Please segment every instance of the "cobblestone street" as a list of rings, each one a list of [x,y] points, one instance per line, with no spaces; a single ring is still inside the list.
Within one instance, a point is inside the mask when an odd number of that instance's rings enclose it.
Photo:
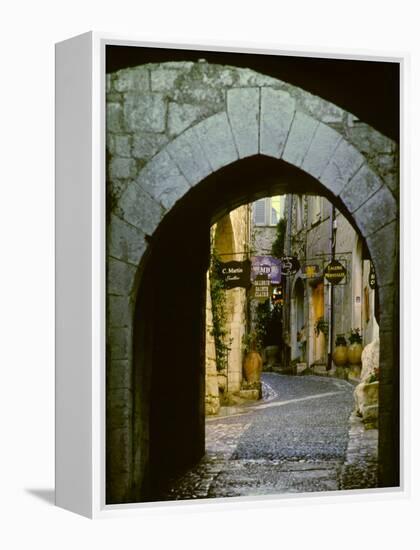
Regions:
[[[353,413],[353,385],[341,380],[313,376],[297,377],[266,373],[263,376],[263,400],[256,402],[249,402],[241,406],[224,408],[219,416],[208,418],[206,424],[206,454],[197,466],[181,477],[175,480],[159,500],[168,500],[293,493],[376,487],[376,460],[377,430],[365,431],[361,422]]]

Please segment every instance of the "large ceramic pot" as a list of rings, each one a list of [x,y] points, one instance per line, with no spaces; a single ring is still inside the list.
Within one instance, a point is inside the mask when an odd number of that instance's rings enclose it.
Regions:
[[[333,360],[336,366],[343,366],[347,365],[348,361],[348,350],[347,346],[341,345],[339,345],[335,347],[333,354]]]
[[[262,359],[260,354],[256,351],[249,351],[245,357],[244,364],[244,371],[247,382],[252,384],[260,381],[261,374],[262,368]]]
[[[348,362],[352,365],[357,365],[361,363],[361,357],[363,348],[361,343],[353,343],[348,346]]]

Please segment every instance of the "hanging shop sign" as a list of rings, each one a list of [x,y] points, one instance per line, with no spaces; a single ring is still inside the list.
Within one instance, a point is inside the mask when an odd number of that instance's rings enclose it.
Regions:
[[[346,276],[347,271],[345,267],[337,260],[333,260],[324,268],[324,276],[328,282],[334,285],[340,283]]]
[[[312,263],[302,264],[301,269],[302,275],[307,278],[314,278],[319,276],[320,269],[319,265]]]
[[[247,288],[250,286],[250,280],[251,264],[249,260],[239,261],[222,262],[219,267],[220,273],[220,277],[223,282],[224,289],[230,289],[238,287]]]
[[[370,265],[370,269],[368,279],[370,288],[373,289],[377,288],[376,287],[376,272],[373,264],[371,260]]]
[[[273,284],[280,284],[281,280],[281,260],[272,256],[254,256],[250,259],[252,263],[251,280],[254,281],[258,275],[267,275],[269,280]]]
[[[270,290],[271,288],[270,281],[267,274],[261,274],[256,276],[255,280],[253,282],[253,291],[252,296],[256,299],[264,301],[270,298]]]
[[[283,256],[281,259],[281,270],[283,275],[288,276],[295,274],[300,268],[300,264],[296,256]]]

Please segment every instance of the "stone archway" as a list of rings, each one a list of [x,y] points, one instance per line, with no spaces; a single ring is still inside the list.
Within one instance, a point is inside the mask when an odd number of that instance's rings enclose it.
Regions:
[[[162,225],[184,200],[221,171],[251,158],[273,159],[304,173],[313,181],[312,190],[324,194],[346,214],[365,241],[376,269],[381,308],[381,352],[380,439],[381,485],[398,486],[399,433],[398,428],[398,281],[397,147],[394,143],[363,123],[356,122],[351,114],[286,83],[243,69],[198,63],[168,63],[121,70],[107,78],[108,199],[109,209],[107,245],[107,472],[108,502],[126,502],[133,499],[133,487],[138,486],[136,468],[147,468],[141,460],[149,434],[143,434],[140,445],[135,427],[135,357],[133,353],[133,321],[138,292],[146,276],[150,244]],[[231,196],[224,206],[226,212],[250,199],[239,193]],[[274,194],[272,184],[266,181],[250,198]],[[283,192],[293,192],[293,186],[284,182]],[[226,186],[217,190],[220,195],[230,196]],[[222,200],[215,217],[223,214]]]

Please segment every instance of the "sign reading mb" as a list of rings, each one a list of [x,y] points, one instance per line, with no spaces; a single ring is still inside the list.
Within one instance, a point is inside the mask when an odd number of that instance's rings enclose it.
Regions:
[[[346,276],[347,272],[345,267],[337,260],[333,260],[324,268],[324,276],[328,282],[334,285],[340,283]]]

